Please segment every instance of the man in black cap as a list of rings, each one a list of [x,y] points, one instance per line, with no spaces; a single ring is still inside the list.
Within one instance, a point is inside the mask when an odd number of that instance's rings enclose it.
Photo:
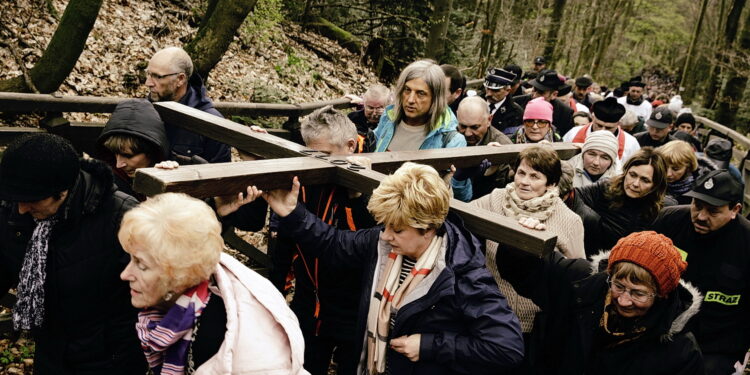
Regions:
[[[565,103],[557,99],[559,90],[571,88],[564,83],[564,79],[560,77],[556,71],[552,70],[544,70],[540,72],[538,77],[528,82],[533,88],[532,93],[513,98],[521,107],[525,108],[526,104],[531,100],[538,97],[542,97],[547,101],[551,103],[553,107],[553,124],[558,134],[566,134],[573,126],[573,115],[574,111]]]
[[[635,134],[634,136],[642,147],[650,146],[656,148],[676,139],[670,132],[673,127],[673,116],[671,110],[668,109],[667,105],[663,105],[656,108],[646,122],[648,126],[647,131]]]
[[[537,56],[534,60],[534,64],[533,69],[535,72],[540,73],[541,71],[546,69],[546,59],[542,56]]]
[[[698,179],[693,190],[684,195],[694,198],[690,205],[668,207],[662,210],[654,224],[655,230],[671,238],[675,246],[679,248],[688,264],[687,269],[682,278],[697,287],[704,296],[699,313],[689,323],[703,354],[706,368],[706,374],[731,374],[736,361],[742,362],[750,344],[750,267],[750,222],[740,215],[743,190],[742,185],[724,169],[710,172]]]
[[[634,77],[631,81],[627,83],[628,93],[622,97],[618,98],[619,102],[624,105],[626,109],[634,111],[641,121],[645,121],[650,118],[652,111],[651,103],[645,100],[644,97],[645,83],[640,80],[640,77]],[[624,82],[623,85],[627,85]]]
[[[724,138],[714,136],[707,142],[703,155],[710,160],[720,169],[727,169],[730,173],[733,176],[742,183],[742,174],[739,169],[730,163],[732,156],[733,143],[729,140]]]
[[[138,203],[135,199],[116,190],[110,168],[102,162],[94,160],[80,160],[69,141],[49,133],[20,137],[9,144],[0,165],[0,295],[4,295],[13,286],[17,291],[17,299],[13,309],[13,325],[15,330],[30,330],[36,342],[34,374],[127,374],[144,373],[147,368],[135,329],[137,312],[130,303],[130,287],[118,277],[130,259],[118,243],[117,234],[123,213]]]
[[[515,64],[508,64],[502,69],[515,74],[516,78],[513,81],[509,95],[512,97],[516,96],[523,95],[523,90],[521,86],[522,82],[521,83],[521,78],[523,75],[523,71],[521,67]]]
[[[575,127],[565,134],[563,141],[583,144],[590,133],[594,131],[603,130],[611,131],[618,141],[618,159],[624,163],[634,153],[640,149],[640,145],[635,138],[620,127],[620,120],[626,112],[625,108],[612,97],[610,97],[592,104],[592,123],[588,125],[578,126]]]
[[[582,76],[577,78],[576,79],[573,88],[573,97],[577,103],[585,106],[591,110],[592,101],[589,94],[591,93],[592,89],[593,81],[590,77],[586,76]]]
[[[494,68],[489,68],[484,82],[485,94],[481,97],[487,101],[490,114],[492,118],[490,123],[493,127],[507,135],[512,134],[517,126],[522,124],[523,109],[514,100],[509,94],[513,83],[516,78],[514,73],[502,69]]]

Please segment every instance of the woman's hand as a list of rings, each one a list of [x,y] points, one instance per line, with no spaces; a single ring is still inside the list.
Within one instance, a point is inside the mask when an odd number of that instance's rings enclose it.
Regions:
[[[176,169],[179,167],[179,163],[176,161],[168,160],[157,163],[154,167],[154,168],[167,170],[171,170]]]
[[[449,188],[452,187],[452,179],[454,175],[456,172],[456,168],[454,165],[450,165],[450,169],[443,177],[444,182],[445,182]]]
[[[215,207],[216,205],[216,211],[219,217],[224,217],[238,210],[240,207],[253,201],[262,195],[263,191],[258,189],[254,186],[247,186],[247,194],[243,195],[242,191],[235,196],[231,195],[214,197]]]
[[[267,133],[269,132],[265,129],[259,126],[255,125],[251,125],[250,128],[251,131],[257,133],[269,134]]]
[[[421,334],[413,334],[415,335],[403,336],[391,340],[390,345],[392,349],[406,356],[410,361],[415,362],[419,361],[419,352],[420,348]]]
[[[497,147],[503,147],[504,145],[498,142],[492,141],[494,142],[490,142],[486,145],[488,146]]]
[[[537,219],[529,217],[522,217],[522,218],[518,220],[518,223],[523,226],[530,229],[539,230],[544,230],[546,229],[546,225],[542,223]]]
[[[288,216],[295,208],[297,204],[300,187],[299,179],[295,176],[293,179],[293,184],[291,190],[286,190],[278,189],[268,192],[262,193],[263,198],[267,201],[272,210],[278,215],[282,217]]]

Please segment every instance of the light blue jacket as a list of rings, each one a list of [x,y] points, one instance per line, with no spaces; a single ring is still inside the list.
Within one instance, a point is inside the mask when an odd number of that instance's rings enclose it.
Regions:
[[[466,147],[467,145],[465,137],[456,130],[458,123],[456,117],[451,109],[446,106],[444,114],[440,119],[439,127],[429,132],[419,149],[421,150],[445,148]],[[382,152],[386,151],[393,138],[397,124],[394,122],[397,114],[393,105],[389,105],[384,112],[374,133],[377,137],[376,152]],[[463,181],[459,181],[452,179],[451,183],[455,198],[467,202],[471,200],[472,194],[471,180],[467,179]]]

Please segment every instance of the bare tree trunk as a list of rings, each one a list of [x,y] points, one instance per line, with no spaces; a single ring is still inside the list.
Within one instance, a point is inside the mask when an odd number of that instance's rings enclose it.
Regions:
[[[685,104],[690,104],[692,101],[694,82],[690,82],[690,70],[694,53],[695,53],[695,47],[700,34],[706,11],[708,0],[703,0],[696,25],[692,36],[685,62],[680,79],[679,87],[686,87],[682,97]]]
[[[480,46],[480,57],[477,69],[477,76],[482,77],[485,75],[485,71],[488,65],[492,53],[497,26],[502,8],[502,0],[489,0],[486,9],[486,26],[482,31],[482,36]]]
[[[192,58],[195,69],[202,77],[206,78],[213,67],[219,62],[233,40],[236,32],[255,5],[256,0],[217,0],[213,10],[208,18],[204,20],[195,37],[185,45],[185,49]]]
[[[723,63],[727,61],[727,56],[723,53],[734,43],[739,25],[739,20],[747,0],[735,0],[732,5],[731,11],[727,17],[726,22],[724,27],[723,40],[716,52],[716,62],[712,71],[704,101],[704,107],[709,108],[713,108],[717,103],[716,93],[721,89],[721,72]]]
[[[65,10],[58,26],[53,36],[40,59],[28,73],[28,77],[21,76],[5,80],[0,82],[0,91],[52,93],[57,90],[73,69],[80,55],[85,47],[85,43],[95,22],[102,4],[102,0],[70,0]],[[32,82],[33,88],[28,84]]]
[[[728,67],[726,82],[723,88],[716,114],[716,121],[730,127],[734,127],[734,121],[736,113],[743,98],[744,92],[747,86],[748,78],[746,72],[739,72]],[[748,13],[739,35],[737,42],[736,50],[739,59],[746,59],[750,54],[750,13]]]
[[[555,64],[557,57],[555,53],[555,49],[558,43],[558,35],[563,17],[567,0],[554,0],[554,4],[549,27],[543,52],[543,55],[551,66]]]
[[[433,0],[433,14],[430,21],[430,28],[426,45],[425,56],[432,58],[439,62],[443,56],[445,51],[445,45],[452,7],[452,0]]]

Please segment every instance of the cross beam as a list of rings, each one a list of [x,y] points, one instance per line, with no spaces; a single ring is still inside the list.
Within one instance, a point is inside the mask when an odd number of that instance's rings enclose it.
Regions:
[[[512,145],[501,147],[470,147],[466,148],[384,153],[362,154],[371,158],[374,170],[367,170],[352,164],[341,158],[330,156],[307,149],[303,146],[271,135],[255,133],[245,126],[172,102],[155,104],[163,120],[224,143],[230,144],[243,151],[269,158],[288,158],[283,159],[187,166],[171,171],[150,168],[137,170],[134,184],[136,191],[149,195],[170,191],[187,193],[199,197],[232,194],[242,191],[249,185],[255,185],[262,189],[289,188],[291,176],[298,175],[303,184],[333,183],[364,192],[371,192],[385,176],[381,171],[391,172],[407,160],[431,165],[439,169],[445,169],[451,164],[461,167],[479,164],[484,158],[496,163],[508,163],[527,145]],[[451,203],[451,210],[462,217],[468,229],[477,235],[540,256],[553,251],[557,237],[547,232],[534,231],[522,227],[514,220],[498,214],[473,207],[466,203],[453,199]],[[570,145],[556,144],[552,145],[563,158],[568,158],[578,152]]]

